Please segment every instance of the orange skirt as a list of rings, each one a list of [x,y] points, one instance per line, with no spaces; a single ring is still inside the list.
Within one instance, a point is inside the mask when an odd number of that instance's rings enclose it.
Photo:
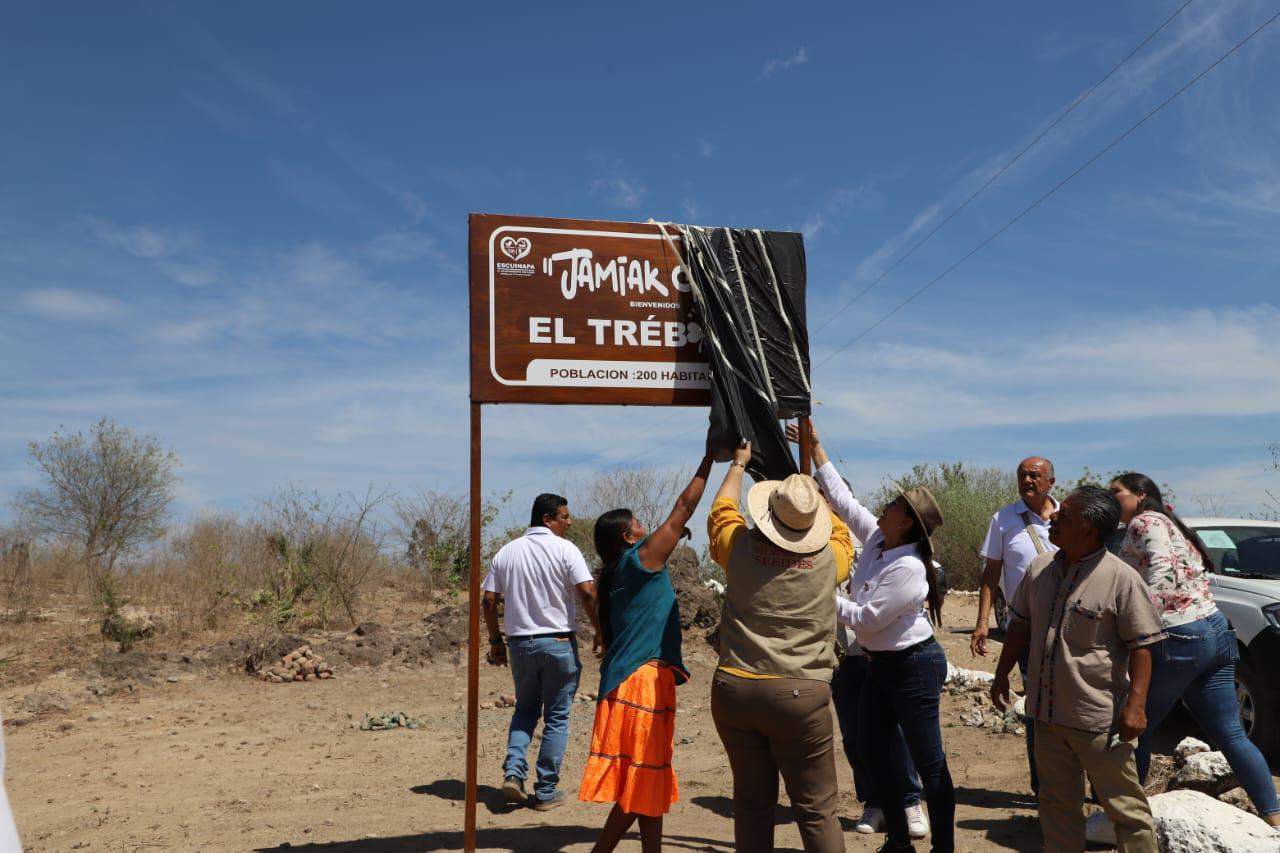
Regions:
[[[655,817],[664,815],[678,798],[678,784],[672,765],[676,711],[676,692],[674,674],[669,666],[651,661],[642,666],[597,705],[590,752],[579,793],[579,800],[590,802],[616,802],[624,812]]]

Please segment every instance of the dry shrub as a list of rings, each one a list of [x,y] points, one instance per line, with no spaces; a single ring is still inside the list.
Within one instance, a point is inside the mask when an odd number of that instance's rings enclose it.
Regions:
[[[254,604],[267,608],[276,623],[317,624],[323,628],[335,621],[357,624],[364,600],[388,569],[388,561],[382,551],[384,536],[373,515],[386,496],[328,498],[291,488],[264,502],[262,515],[255,526],[263,533],[269,556],[264,586],[254,592]]]
[[[411,496],[393,499],[391,506],[395,520],[392,532],[403,548],[401,567],[407,570],[413,584],[412,591],[419,600],[433,601],[438,593],[456,591],[467,584],[470,571],[470,502],[467,493],[456,494],[424,489]],[[492,495],[483,501],[481,508],[482,562],[487,561],[504,543],[524,532],[523,526],[494,534],[491,529],[501,511],[509,506],[510,492]]]
[[[31,567],[31,543],[29,539],[14,537],[0,536],[0,586],[3,590],[6,620],[18,622],[26,621],[32,610],[35,595],[35,589]]]
[[[246,521],[229,514],[206,515],[177,528],[161,547],[119,574],[119,600],[148,607],[157,618],[160,632],[171,639],[184,639],[231,630],[271,633],[281,629],[326,628],[336,623],[352,625],[362,620],[370,596],[388,570],[389,559],[382,553],[382,535],[371,515],[381,499],[329,498],[291,488],[263,502],[260,512]]]
[[[918,464],[896,480],[905,489],[921,486],[928,487],[937,500],[945,520],[944,525],[932,536],[936,549],[934,559],[945,567],[947,584],[950,589],[972,590],[979,586],[985,561],[979,554],[992,516],[1000,507],[1017,499],[1016,481],[1013,472],[994,468],[972,467],[958,462],[933,465]],[[896,496],[898,491],[890,484],[883,487],[872,503],[875,510]]]
[[[132,564],[118,577],[122,600],[148,607],[159,617],[160,631],[174,639],[183,639],[223,630],[238,623],[268,555],[260,533],[231,514],[213,514],[200,517],[177,528],[162,545],[145,559]]]

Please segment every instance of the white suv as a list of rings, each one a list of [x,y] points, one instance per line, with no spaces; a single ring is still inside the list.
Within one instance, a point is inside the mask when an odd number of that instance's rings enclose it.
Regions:
[[[1183,518],[1187,526],[1195,530],[1207,548],[1215,566],[1210,582],[1217,605],[1236,632],[1241,658],[1236,667],[1236,682],[1241,718],[1247,734],[1263,751],[1280,757],[1280,522],[1232,518],[1197,518]]]

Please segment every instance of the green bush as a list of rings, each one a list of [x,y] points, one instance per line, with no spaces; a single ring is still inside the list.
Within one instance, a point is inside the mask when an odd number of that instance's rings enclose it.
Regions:
[[[944,524],[933,537],[936,549],[935,559],[945,567],[947,584],[950,589],[976,590],[980,582],[985,561],[979,555],[992,515],[1001,507],[1017,499],[1016,480],[1013,472],[994,468],[972,468],[958,462],[932,465],[919,464],[897,480],[905,490],[924,485],[933,493],[942,511]],[[899,492],[890,484],[885,484],[877,494],[873,511],[894,497]]]

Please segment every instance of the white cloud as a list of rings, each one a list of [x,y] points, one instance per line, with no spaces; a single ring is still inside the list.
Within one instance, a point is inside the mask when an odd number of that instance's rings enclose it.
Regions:
[[[410,215],[415,222],[420,220],[425,216],[428,211],[427,203],[417,194],[407,190],[399,190],[398,193],[403,207]]]
[[[196,240],[191,234],[172,229],[146,226],[121,226],[98,217],[89,217],[88,221],[102,241],[135,257],[150,260],[164,259],[193,250]]]
[[[1047,333],[1027,328],[1027,333],[930,339],[939,326],[894,342],[860,346],[814,369],[817,426],[833,459],[843,451],[861,493],[916,463],[963,460],[974,464],[1004,466],[1029,453],[1049,454],[1058,466],[1060,479],[1077,475],[1086,465],[1096,472],[1136,468],[1174,486],[1182,512],[1199,514],[1198,498],[1215,499],[1226,515],[1260,512],[1267,490],[1280,493],[1280,474],[1270,470],[1266,446],[1277,439],[1273,425],[1280,421],[1280,308],[1266,303],[1246,310],[1145,310],[1139,315],[1054,317]],[[824,357],[815,340],[814,364]]]
[[[771,60],[766,63],[759,75],[761,79],[767,78],[778,72],[788,70],[794,66],[804,64],[808,62],[808,58],[806,48],[801,46],[795,54],[788,58]]]
[[[199,344],[208,341],[227,329],[227,324],[219,318],[198,318],[189,320],[157,323],[151,330],[151,335],[157,342],[186,346]]]
[[[979,344],[886,343],[844,353],[822,367],[814,387],[848,433],[866,438],[932,434],[968,429],[1117,422],[1148,425],[1155,430],[1162,418],[1195,418],[1213,413],[1227,418],[1280,415],[1280,309],[1267,303],[1248,310],[1147,312],[1139,319],[1078,320],[1068,328],[1063,319],[1049,336],[983,337]],[[856,388],[843,378],[858,375]],[[821,362],[821,351],[814,351],[814,362]]]
[[[206,264],[169,261],[159,261],[156,265],[158,269],[168,277],[186,286],[196,288],[209,286],[218,281],[220,276],[219,272],[214,266]]]
[[[895,255],[922,230],[934,220],[942,209],[944,202],[936,202],[918,213],[906,229],[885,241],[873,252],[857,264],[854,275],[856,281],[869,281],[879,276],[889,264],[890,259]]]
[[[619,175],[611,177],[599,178],[591,182],[589,189],[591,194],[610,204],[629,209],[633,209],[639,206],[647,191],[646,187],[632,177]]]
[[[32,312],[51,320],[73,320],[77,321],[114,318],[123,312],[123,304],[118,300],[104,295],[83,291],[60,288],[44,288],[24,292],[19,298],[22,305]]]
[[[713,155],[713,145],[708,141],[704,139],[700,141],[700,148],[701,156],[705,158],[711,158]]]
[[[826,224],[825,218],[820,212],[811,216],[801,227],[801,231],[806,240],[813,241]]]
[[[149,262],[164,276],[186,286],[196,288],[209,286],[220,280],[220,273],[216,266],[201,256],[199,239],[191,232],[179,229],[142,225],[122,225],[97,217],[86,217],[97,237],[107,245],[120,250],[133,257]]]
[[[382,263],[399,263],[428,258],[440,261],[446,260],[446,255],[440,249],[436,240],[428,234],[412,231],[395,231],[378,235],[366,244],[365,251],[372,260]]]
[[[1018,175],[1039,171],[1038,166],[1063,152],[1138,101],[1150,97],[1153,86],[1173,74],[1199,68],[1203,57],[1221,50],[1225,37],[1220,29],[1228,10],[1215,8],[1198,19],[1183,15],[1166,34],[1164,42],[1147,48],[1124,66],[1074,110],[1069,117],[1019,159],[993,186],[992,192]],[[878,278],[923,227],[945,209],[953,210],[1011,161],[1090,87],[1083,86],[1079,93],[1040,121],[1019,140],[992,155],[965,175],[943,198],[918,214],[907,228],[886,240],[855,267],[853,281],[865,282]],[[1076,167],[1084,155],[1079,153],[1063,166],[1066,174]],[[1240,203],[1247,204],[1260,198],[1256,194]],[[1265,191],[1260,194],[1264,206],[1268,197]],[[1185,82],[1185,77],[1176,77],[1177,85]]]

